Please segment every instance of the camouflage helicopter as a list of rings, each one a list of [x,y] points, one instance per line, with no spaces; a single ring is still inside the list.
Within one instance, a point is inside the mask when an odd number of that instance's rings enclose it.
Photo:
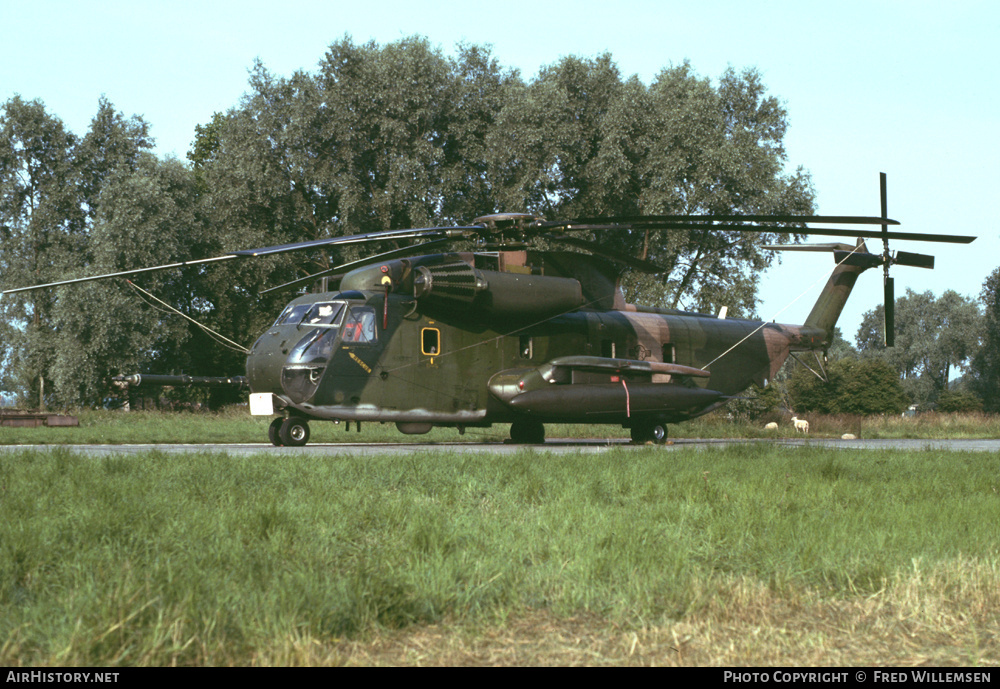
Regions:
[[[882,216],[764,216],[744,215],[648,216],[550,221],[528,214],[497,214],[480,217],[467,226],[417,228],[331,238],[235,252],[222,256],[23,288],[11,292],[237,258],[389,240],[426,240],[331,269],[272,289],[293,289],[332,275],[339,288],[296,296],[249,349],[246,365],[252,415],[276,416],[267,434],[274,445],[301,446],[309,441],[311,420],[392,422],[405,434],[423,434],[438,426],[464,429],[508,422],[513,443],[544,443],[546,423],[616,424],[629,429],[634,443],[664,443],[668,425],[708,414],[753,384],[765,385],[789,356],[803,351],[823,354],[830,345],[834,327],[859,274],[880,265],[885,273],[886,334],[891,346],[893,297],[890,264],[933,268],[933,256],[889,251],[889,239],[968,243],[975,237],[905,233],[887,229],[899,223],[886,217],[885,180],[882,176]],[[833,252],[836,266],[804,325],[785,325],[626,304],[618,284],[623,265],[656,273],[657,266],[573,236],[574,232],[689,229],[810,234],[858,238],[855,244],[785,245],[767,248]],[[532,249],[532,240],[541,237],[588,252]],[[807,227],[805,223],[881,225],[880,231]],[[480,251],[444,252],[447,243],[473,239]],[[863,239],[882,238],[884,253],[871,254]]]

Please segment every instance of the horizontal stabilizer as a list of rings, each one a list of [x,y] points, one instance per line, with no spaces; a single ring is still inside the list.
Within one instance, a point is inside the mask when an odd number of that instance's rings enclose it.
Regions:
[[[862,253],[838,250],[833,252],[836,263],[860,267],[865,269],[877,267],[881,266],[883,262],[882,256],[871,254],[866,252]]]

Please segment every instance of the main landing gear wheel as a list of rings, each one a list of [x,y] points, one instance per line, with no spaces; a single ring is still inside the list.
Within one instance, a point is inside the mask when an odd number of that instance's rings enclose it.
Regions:
[[[293,447],[300,447],[306,445],[310,436],[310,432],[307,420],[300,417],[291,417],[283,420],[278,431],[278,435],[282,445]]]
[[[645,423],[647,424],[638,425],[631,427],[630,431],[631,439],[634,444],[643,444],[650,443],[660,445],[666,443],[667,439],[667,430],[665,425],[656,423]]]
[[[541,444],[545,442],[545,438],[544,425],[540,422],[527,419],[520,419],[513,422],[510,429],[510,438],[513,443],[518,444]]]

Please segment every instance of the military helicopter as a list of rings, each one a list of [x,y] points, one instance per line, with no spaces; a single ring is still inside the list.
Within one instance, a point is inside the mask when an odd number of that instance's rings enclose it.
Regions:
[[[216,257],[16,289],[7,293],[224,260],[388,240],[424,240],[271,289],[294,289],[327,277],[339,287],[295,297],[249,350],[246,365],[252,415],[275,416],[267,435],[274,445],[301,446],[309,442],[311,421],[393,422],[403,434],[423,434],[438,426],[464,429],[509,422],[512,443],[544,443],[546,423],[616,424],[629,429],[634,443],[664,443],[668,426],[712,412],[754,383],[765,386],[789,356],[814,351],[819,361],[831,343],[833,329],[859,274],[879,265],[884,270],[887,342],[891,347],[893,294],[888,269],[893,264],[933,268],[933,256],[889,251],[889,239],[967,243],[975,237],[889,232],[898,222],[887,217],[884,173],[881,179],[882,216],[767,216],[745,215],[649,216],[552,221],[521,213],[486,215],[466,226],[416,228],[330,238],[241,251]],[[804,325],[786,325],[626,304],[617,281],[623,266],[656,272],[659,267],[576,237],[575,232],[690,229],[809,234],[857,238],[855,244],[785,245],[766,248],[833,252],[836,265]],[[536,250],[531,243],[538,237],[588,252]],[[809,227],[804,223],[881,225],[880,231]],[[450,242],[472,239],[480,250],[444,252]],[[883,254],[869,253],[864,238],[882,238]]]

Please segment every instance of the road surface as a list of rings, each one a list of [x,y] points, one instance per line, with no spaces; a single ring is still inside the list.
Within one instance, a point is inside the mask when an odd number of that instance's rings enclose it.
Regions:
[[[374,456],[405,453],[438,452],[508,454],[524,450],[535,452],[560,454],[577,453],[600,454],[611,448],[642,450],[649,446],[633,446],[627,440],[611,441],[604,440],[550,439],[539,445],[518,445],[494,442],[397,443],[393,444],[343,443],[317,443],[298,448],[276,447],[262,443],[230,444],[191,444],[53,445],[0,445],[0,452],[23,450],[50,450],[57,447],[63,447],[75,453],[91,456],[125,455],[155,450],[169,454],[197,452],[223,452],[240,456],[261,455],[273,456],[296,455],[323,456],[333,454],[353,456]],[[751,440],[729,439],[676,439],[665,445],[655,447],[660,451],[673,451],[717,447],[744,442],[763,443],[786,447],[816,446],[837,448],[846,451],[885,450],[892,449],[942,451],[1000,452],[1000,439],[964,439],[946,440],[909,439],[853,440],[831,439],[800,439],[757,439]]]

